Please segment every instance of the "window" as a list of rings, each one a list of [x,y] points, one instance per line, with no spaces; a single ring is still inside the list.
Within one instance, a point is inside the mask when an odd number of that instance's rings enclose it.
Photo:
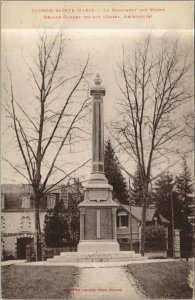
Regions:
[[[1,194],[1,208],[4,209],[5,207],[5,195],[3,194]]]
[[[155,225],[157,225],[157,221],[158,221],[157,217],[155,217],[153,218]]]
[[[121,220],[120,224],[120,227],[128,227],[128,216],[120,216],[120,222]]]
[[[69,194],[67,187],[65,188],[63,188],[61,192],[61,199],[63,202],[65,208],[68,208],[68,201],[70,196],[70,192]]]
[[[47,208],[49,209],[53,209],[55,207],[56,201],[56,195],[52,194],[51,194],[47,196]]]
[[[31,229],[31,225],[30,218],[28,215],[27,217],[23,216],[21,219],[21,230],[27,232],[25,231],[29,231]]]
[[[4,231],[5,229],[5,217],[1,216],[1,231]]]
[[[127,243],[128,241],[128,239],[126,238],[122,238],[120,239],[122,243]]]
[[[20,208],[30,208],[30,195],[28,194],[26,195],[22,195],[22,207]]]
[[[128,227],[128,215],[126,213],[120,212],[119,211],[117,218],[117,227],[119,228],[124,227]]]

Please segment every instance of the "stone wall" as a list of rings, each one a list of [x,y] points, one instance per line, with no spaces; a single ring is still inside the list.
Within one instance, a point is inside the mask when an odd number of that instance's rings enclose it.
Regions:
[[[17,238],[26,237],[33,237],[33,235],[32,235],[35,231],[34,213],[33,211],[29,212],[18,212],[14,211],[12,212],[3,212],[1,216],[1,218],[3,225],[1,229],[1,245],[2,243],[1,251],[3,251],[5,255],[11,255],[17,258]],[[46,212],[40,212],[40,220],[41,230],[43,230],[44,224],[44,220]],[[27,220],[27,224],[26,231],[23,227],[23,220]]]

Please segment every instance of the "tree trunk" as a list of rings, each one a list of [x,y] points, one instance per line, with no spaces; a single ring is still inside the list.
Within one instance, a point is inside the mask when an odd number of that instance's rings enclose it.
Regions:
[[[36,196],[35,203],[35,249],[36,261],[38,261],[42,260],[42,253],[41,236],[40,219],[39,214],[39,205],[40,199],[37,197]]]
[[[146,223],[146,213],[147,207],[148,191],[148,183],[146,183],[148,182],[144,183],[143,188],[143,196],[142,213],[141,230],[141,240],[140,251],[142,256],[144,256],[145,250],[145,239]]]

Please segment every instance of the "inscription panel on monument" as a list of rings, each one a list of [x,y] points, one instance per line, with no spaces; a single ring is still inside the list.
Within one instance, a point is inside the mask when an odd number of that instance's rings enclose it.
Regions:
[[[112,239],[112,210],[110,208],[100,209],[100,232],[101,238],[106,239]]]
[[[104,190],[94,189],[92,190],[90,190],[89,193],[89,199],[93,201],[106,201],[108,198],[108,190]]]
[[[96,209],[90,208],[86,208],[85,213],[85,238],[86,240],[90,240],[97,239],[96,229],[97,225],[97,213]]]

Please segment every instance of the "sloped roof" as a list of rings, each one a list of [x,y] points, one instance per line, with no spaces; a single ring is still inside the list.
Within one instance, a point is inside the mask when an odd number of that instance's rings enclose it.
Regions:
[[[132,215],[133,215],[139,220],[143,219],[142,218],[142,207],[136,206],[132,206],[131,209]],[[146,221],[152,221],[154,215],[156,211],[156,209],[152,208],[150,208],[146,210]],[[127,205],[120,205],[123,207],[129,212],[130,212],[130,207]]]
[[[1,187],[1,193],[4,194],[27,194],[32,192],[32,187],[30,185],[26,184],[2,184]]]
[[[30,194],[33,192],[32,187],[31,185],[27,184],[2,184],[1,187],[1,194],[9,195],[14,194],[20,194],[18,195],[26,194]],[[51,189],[50,193],[58,193],[63,190],[67,191],[67,190],[73,193],[78,193],[78,187],[73,184],[71,185],[57,185],[52,189]],[[80,193],[81,192],[83,192],[83,188],[81,185],[79,188]],[[50,185],[46,186],[49,187],[50,187]]]
[[[5,196],[4,200],[4,204],[5,210],[21,210],[22,208],[22,195],[27,195],[27,194],[31,195],[32,193],[32,188],[30,185],[26,184],[2,184],[1,187],[1,194],[3,194]],[[40,206],[41,209],[46,209],[47,207],[47,200],[45,196],[41,201]],[[31,198],[30,200],[30,208],[33,208],[34,206],[34,202]]]
[[[161,220],[162,223],[170,223],[167,219],[160,214],[159,215],[159,216]]]
[[[136,206],[132,206],[131,209],[132,215],[140,221],[141,221],[142,217],[142,207]],[[146,213],[146,221],[149,222],[153,221],[154,216],[157,210],[156,208],[147,208]],[[161,220],[162,223],[169,223],[169,221],[160,214],[159,215],[159,216]],[[120,204],[120,206],[130,213],[130,209],[129,205],[126,205]]]
[[[1,194],[5,196],[4,201],[5,210],[23,209],[22,208],[22,196],[25,195],[32,195],[33,189],[32,191],[32,186],[28,184],[2,184],[1,187]],[[40,204],[40,208],[43,209],[47,209],[47,196],[44,196],[41,200]],[[50,191],[51,194],[55,194],[57,195],[57,199],[59,198],[59,194],[62,189],[62,186],[56,186],[55,189]],[[31,196],[30,202],[31,204],[30,205],[32,209],[34,206],[34,202]]]

